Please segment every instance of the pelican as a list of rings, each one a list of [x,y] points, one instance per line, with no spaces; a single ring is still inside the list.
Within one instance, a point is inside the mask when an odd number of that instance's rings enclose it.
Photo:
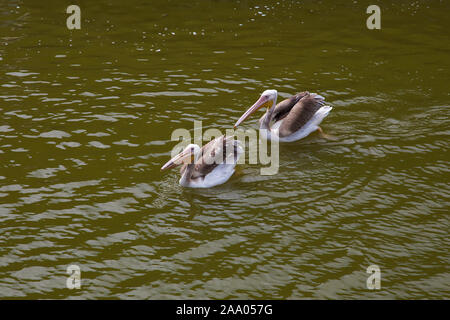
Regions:
[[[263,107],[267,107],[266,113],[260,120],[260,132],[262,137],[268,140],[273,139],[273,135],[278,136],[279,141],[290,142],[299,140],[307,136],[312,132],[318,130],[324,137],[328,137],[319,126],[322,121],[329,113],[332,109],[332,107],[325,105],[324,97],[316,94],[305,91],[292,96],[276,104],[277,98],[277,90],[265,90],[255,104],[246,111],[239,119],[234,126],[235,128],[256,111]]]
[[[190,144],[180,153],[167,162],[160,170],[165,170],[183,164],[180,170],[181,176],[179,183],[182,187],[201,188],[208,188],[225,183],[232,175],[237,162],[243,151],[239,141],[235,140],[233,136],[221,136],[204,145],[201,149],[197,144]]]

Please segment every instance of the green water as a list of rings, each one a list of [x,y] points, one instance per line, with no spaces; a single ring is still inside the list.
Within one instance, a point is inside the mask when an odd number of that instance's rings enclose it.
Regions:
[[[218,299],[379,298],[409,299],[450,298],[449,245],[449,55],[450,5],[449,1],[377,2],[381,9],[381,30],[366,29],[366,1],[317,1],[77,1],[81,8],[81,30],[66,29],[66,9],[73,1],[6,1],[0,2],[0,298],[46,299],[51,298],[125,299],[206,298]],[[179,171],[159,172],[174,145],[170,134],[177,128],[193,129],[193,120],[202,120],[204,128],[228,129],[265,89],[277,89],[282,98],[303,90],[321,93],[334,109],[321,126],[337,140],[325,140],[315,133],[301,141],[281,145],[279,174],[261,177],[258,164],[238,166],[236,174],[224,185],[204,190],[184,189],[178,185]],[[66,289],[66,268],[74,263],[81,268],[81,289]],[[381,269],[381,290],[368,290],[366,268],[374,264]],[[257,115],[245,122],[243,128],[257,128]]]

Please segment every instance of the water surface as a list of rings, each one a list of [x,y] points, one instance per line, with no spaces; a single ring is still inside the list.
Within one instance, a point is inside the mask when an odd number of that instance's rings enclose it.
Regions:
[[[366,29],[367,2],[259,1],[105,1],[81,2],[82,29],[69,31],[66,27],[68,1],[0,1],[0,41],[0,297],[36,299],[58,298],[121,299],[209,298],[216,299],[383,298],[406,299],[450,298],[449,247],[449,52],[449,3],[445,1],[381,2],[382,30]],[[178,170],[162,174],[159,169],[169,158],[172,147],[171,134],[177,128],[193,129],[193,120],[201,120],[205,128],[226,129],[255,101],[264,89],[276,88],[282,98],[303,90],[321,93],[334,108],[323,124],[323,129],[337,138],[328,142],[315,133],[298,142],[281,145],[280,172],[274,176],[259,176],[260,165],[242,165],[226,184],[206,190],[181,189]],[[81,267],[82,287],[78,290],[66,289],[66,268],[73,263]],[[373,291],[366,289],[367,267],[374,264],[381,268],[381,290]],[[257,115],[244,124],[245,128],[257,127]]]

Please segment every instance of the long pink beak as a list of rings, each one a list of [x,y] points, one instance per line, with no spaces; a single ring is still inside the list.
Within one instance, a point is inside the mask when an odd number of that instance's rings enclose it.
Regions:
[[[177,166],[183,163],[190,163],[190,161],[187,161],[187,157],[190,157],[193,152],[193,150],[189,149],[183,151],[174,157],[161,167],[161,171],[169,169]]]
[[[254,105],[253,105],[240,117],[236,123],[235,122],[234,129],[235,129],[245,120],[253,113],[262,107],[268,100],[268,98],[264,96],[261,96]]]

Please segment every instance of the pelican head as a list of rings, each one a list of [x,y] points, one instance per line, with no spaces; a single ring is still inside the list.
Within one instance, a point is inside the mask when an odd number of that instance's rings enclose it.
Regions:
[[[194,163],[201,150],[199,146],[196,144],[189,144],[184,150],[170,160],[163,166],[161,167],[161,171],[172,168],[176,167],[184,163],[185,164],[190,164]]]
[[[269,110],[274,107],[275,107],[277,98],[277,90],[271,89],[267,90],[265,90],[261,95],[259,99],[243,114],[235,124],[234,127],[235,129],[240,124],[252,114],[258,110],[266,106],[268,111]]]

